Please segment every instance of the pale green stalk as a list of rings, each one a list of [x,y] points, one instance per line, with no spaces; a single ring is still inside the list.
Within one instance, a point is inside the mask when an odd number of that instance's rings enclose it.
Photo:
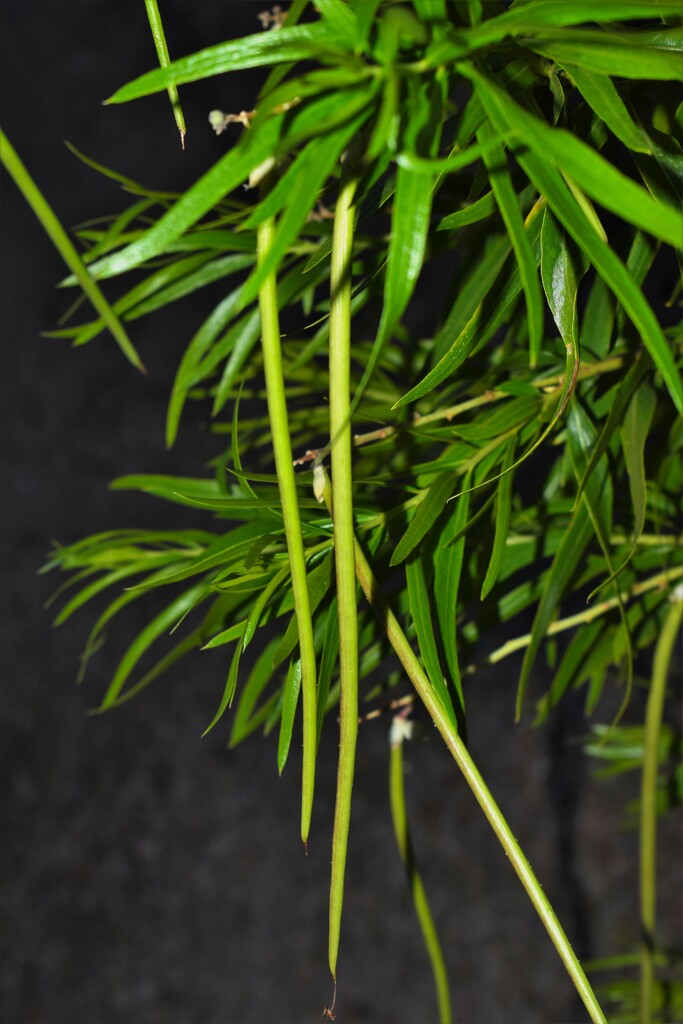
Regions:
[[[358,639],[352,481],[352,444],[350,414],[350,394],[351,266],[355,212],[353,203],[356,186],[355,177],[343,177],[335,214],[331,268],[331,298],[329,352],[330,426],[331,466],[335,486],[331,511],[333,522],[339,626],[340,706],[340,744],[333,837],[329,917],[329,966],[336,986],[336,971],[340,934],[358,723]]]
[[[645,719],[644,754],[641,789],[640,828],[640,908],[641,930],[640,983],[640,1024],[650,1024],[652,1017],[656,904],[656,830],[657,808],[658,748],[669,668],[675,644],[680,638],[680,631],[683,618],[683,594],[678,589],[673,592],[672,603],[656,645]]]
[[[157,4],[157,0],[145,0],[147,14],[160,66],[166,67],[171,63],[160,13]],[[180,135],[182,149],[185,147],[186,126],[176,84],[170,84],[167,90],[172,107],[175,121]]]
[[[49,237],[76,278],[82,290],[104,322],[117,342],[122,352],[135,367],[144,371],[144,367],[124,328],[91,275],[58,219],[30,175],[4,133],[0,129],[0,160],[24,196]]]
[[[302,841],[307,844],[311,818],[314,791],[317,723],[316,668],[312,620],[304,550],[289,429],[282,364],[276,274],[271,272],[266,278],[259,292],[264,368],[271,433],[290,565],[295,612],[297,620],[302,671],[303,717],[303,754],[301,831]],[[272,244],[275,228],[273,219],[268,219],[259,226],[257,236],[258,262],[263,263]]]
[[[496,835],[539,916],[577,989],[594,1024],[606,1024],[606,1019],[581,966],[547,897],[506,821],[428,679],[399,623],[382,593],[360,545],[355,540],[355,559],[358,582],[382,625],[393,648],[433,721]],[[332,508],[332,489],[323,467],[319,464],[314,470],[314,487],[318,501],[325,501],[328,509]]]
[[[452,1018],[450,995],[448,980],[443,954],[423,883],[417,867],[407,816],[403,770],[403,738],[401,737],[391,743],[389,779],[390,801],[394,829],[401,858],[404,864],[408,883],[432,968],[439,1012],[439,1024],[451,1024]]]

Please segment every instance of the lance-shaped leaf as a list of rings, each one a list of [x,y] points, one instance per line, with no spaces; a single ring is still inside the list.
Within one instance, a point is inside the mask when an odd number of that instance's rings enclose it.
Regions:
[[[210,593],[206,581],[201,581],[180,595],[147,625],[129,647],[123,656],[108,687],[99,710],[105,710],[116,705],[127,680],[140,659],[155,640],[163,634],[170,632],[186,614]]]
[[[497,497],[494,538],[488,566],[481,590],[480,600],[484,600],[494,585],[499,574],[506,546],[510,522],[513,474],[508,471],[513,462],[516,439],[512,437],[508,443],[503,465],[503,475],[499,481]]]
[[[112,103],[121,103],[166,90],[171,85],[178,85],[229,72],[296,61],[320,56],[321,49],[328,49],[332,52],[339,52],[341,42],[330,25],[323,21],[283,28],[278,31],[263,32],[217,45],[171,62],[167,67],[152,70],[118,89],[107,102]]]
[[[390,565],[396,565],[403,561],[420,542],[431,528],[443,510],[453,487],[454,473],[448,470],[441,473],[434,479],[406,530],[396,546],[391,558]]]
[[[434,173],[430,171],[418,171],[399,164],[396,177],[396,189],[392,212],[391,233],[385,273],[384,298],[379,329],[363,375],[354,397],[354,408],[359,401],[370,379],[385,344],[393,334],[413,294],[424,260],[432,205]],[[432,156],[438,147],[444,98],[443,83],[436,79],[422,86],[413,86],[416,95],[415,102],[408,107],[408,123],[404,132],[407,150],[414,151],[419,146],[427,156]]]
[[[450,719],[457,725],[456,715],[451,696],[441,666],[434,632],[432,611],[421,552],[414,550],[405,565],[410,612],[416,630],[419,648],[429,679]]]
[[[680,77],[680,32],[669,30],[675,47],[653,45],[652,33],[631,33],[620,35],[606,32],[602,33],[585,31],[568,38],[559,35],[537,38],[530,42],[530,48],[560,64],[568,62],[594,73],[638,80],[669,80],[678,81]]]
[[[574,346],[578,353],[579,338],[578,334],[577,299],[579,282],[586,268],[575,248],[571,245],[550,211],[545,209],[541,238],[541,274],[547,302],[561,336],[567,348]]]
[[[670,347],[649,304],[614,251],[600,238],[588,221],[559,173],[541,156],[529,150],[515,149],[516,158],[539,190],[543,193],[556,216],[600,274],[621,303],[642,338],[666,384],[677,409],[683,414],[683,384]],[[476,79],[478,89],[491,119],[498,130],[507,130],[506,97],[478,73],[471,70],[462,72]]]
[[[278,743],[277,760],[278,772],[282,775],[289,753],[294,723],[301,685],[302,669],[300,657],[291,660],[283,691],[281,724]]]
[[[145,369],[123,326],[92,277],[92,270],[86,267],[58,219],[30,175],[4,133],[0,129],[0,161],[5,167],[22,193],[65,262],[74,275],[84,293],[100,316],[128,360],[139,369]]]
[[[443,652],[459,701],[459,710],[464,718],[464,701],[456,640],[456,624],[457,602],[464,556],[465,532],[468,521],[470,502],[470,496],[467,492],[455,504],[441,535],[439,544],[434,551],[434,585],[436,604],[436,613]],[[465,486],[469,487],[470,475],[465,478]]]
[[[256,708],[258,700],[273,676],[272,669],[272,656],[275,645],[279,642],[279,638],[275,638],[266,647],[259,656],[243,688],[235,710],[229,743],[229,747],[234,747],[264,723],[270,714],[275,704],[280,698],[279,690],[272,694]]]
[[[618,138],[631,150],[648,154],[652,153],[652,146],[643,129],[635,123],[619,92],[609,76],[594,73],[566,61],[563,66],[591,108],[605,123],[612,132]]]
[[[550,159],[569,176],[594,200],[624,219],[674,246],[679,245],[683,232],[683,217],[678,209],[660,204],[641,186],[621,172],[593,148],[565,129],[551,127],[534,115],[525,110],[503,90],[468,65],[463,65],[461,69],[466,76],[473,79],[490,117],[492,105],[503,117],[492,118],[498,130],[515,131],[524,144],[547,165]],[[516,152],[520,144],[513,138],[511,148]]]
[[[493,192],[508,232],[519,268],[520,277],[526,300],[530,361],[532,368],[537,364],[543,337],[543,305],[537,272],[536,259],[525,228],[518,197],[513,187],[505,151],[499,142],[495,147],[484,152],[483,157]],[[478,140],[484,144],[495,141],[499,137],[489,121],[484,121],[477,131]]]

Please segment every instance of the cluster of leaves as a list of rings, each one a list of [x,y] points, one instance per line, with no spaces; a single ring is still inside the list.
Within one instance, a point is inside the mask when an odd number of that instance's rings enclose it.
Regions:
[[[170,595],[124,654],[100,706],[111,709],[140,691],[192,648],[226,648],[226,680],[210,729],[236,699],[229,740],[235,744],[257,729],[279,729],[278,768],[282,771],[290,749],[301,680],[297,624],[264,388],[257,295],[268,275],[277,272],[278,303],[288,328],[281,345],[292,443],[302,462],[297,478],[318,670],[318,728],[340,697],[332,519],[312,495],[310,464],[324,459],[329,445],[327,356],[333,214],[342,166],[355,166],[358,178],[351,280],[355,524],[357,536],[447,715],[465,731],[465,682],[480,667],[524,649],[516,703],[519,718],[532,669],[544,648],[552,680],[535,705],[539,725],[570,687],[586,686],[586,713],[594,713],[608,679],[622,683],[625,709],[640,658],[653,647],[683,578],[680,496],[683,485],[683,338],[666,320],[678,294],[661,296],[661,280],[682,237],[681,195],[683,112],[659,83],[681,77],[680,3],[627,0],[412,1],[294,0],[283,27],[215,46],[151,71],[118,91],[111,102],[124,102],[229,71],[271,67],[248,126],[215,166],[181,196],[158,193],[119,177],[136,201],[111,221],[79,231],[90,273],[100,281],[136,270],[140,276],[111,309],[126,324],[220,280],[226,294],[199,326],[178,367],[168,408],[166,441],[173,445],[187,401],[210,402],[219,449],[210,471],[199,478],[127,476],[112,484],[198,509],[214,525],[191,531],[112,531],[57,549],[49,566],[66,570],[75,593],[59,612],[58,623],[111,587],[117,591],[90,633],[84,660],[97,649],[113,616],[152,590]],[[382,625],[360,604],[360,673],[366,702],[402,694],[403,673],[375,671],[390,651]],[[55,332],[83,345],[108,327],[100,318]],[[257,229],[272,217],[277,227],[266,259],[257,259]],[[182,638],[142,671],[139,667],[151,647],[177,629]],[[615,729],[600,750],[627,762],[625,733]],[[267,172],[273,185],[258,193],[253,187]]]

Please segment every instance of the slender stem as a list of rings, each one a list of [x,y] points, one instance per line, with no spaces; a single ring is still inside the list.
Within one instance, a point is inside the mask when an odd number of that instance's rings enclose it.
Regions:
[[[581,966],[547,897],[507,823],[435,692],[400,625],[382,593],[361,547],[356,540],[355,549],[356,573],[361,587],[386,632],[387,637],[476,799],[504,849],[579,993],[594,1024],[606,1024],[606,1019]],[[322,466],[318,464],[314,471],[315,495],[331,509],[331,487]]]
[[[653,993],[656,902],[656,832],[657,802],[658,748],[668,673],[675,643],[679,639],[683,612],[683,594],[674,591],[672,604],[666,618],[655,649],[652,676],[646,710],[643,765],[641,790],[640,837],[640,910],[641,922],[640,991],[640,1024],[650,1024],[652,1017],[652,999]]]
[[[276,277],[272,272],[266,278],[259,293],[264,367],[271,432],[291,572],[292,588],[299,635],[299,646],[302,665],[303,719],[303,757],[301,831],[302,840],[306,845],[310,827],[314,791],[317,721],[316,669],[313,630],[304,551],[288,421],[281,353]],[[265,259],[273,240],[275,228],[273,219],[268,219],[259,226],[257,236],[259,263]]]
[[[621,593],[619,598],[615,597],[601,602],[583,611],[551,623],[547,630],[547,635],[555,635],[579,625],[588,623],[618,607],[620,598],[623,603],[650,590],[658,588],[683,576],[683,567],[678,567],[655,575],[635,584],[628,590]],[[463,672],[467,674],[473,674],[481,664],[494,664],[516,652],[529,646],[532,634],[526,634],[510,640],[492,652],[478,665],[468,665]]]
[[[452,1018],[449,984],[442,950],[421,877],[417,867],[407,816],[403,770],[403,737],[399,736],[390,746],[389,788],[392,817],[397,844],[405,868],[408,883],[432,968],[438,1005],[440,1024],[451,1024]],[[404,721],[399,716],[395,721]]]
[[[61,224],[4,133],[0,129],[0,160],[22,193],[64,261],[74,275],[83,291],[115,339],[126,358],[137,368],[144,371],[144,367],[123,326],[90,273]]]
[[[343,903],[344,881],[358,725],[358,638],[352,483],[352,446],[350,412],[351,383],[350,378],[351,264],[355,213],[353,203],[357,180],[350,176],[343,181],[335,212],[331,269],[331,293],[329,361],[331,464],[335,486],[331,511],[334,527],[335,562],[339,619],[340,708],[340,744],[333,840],[329,917],[329,967],[335,982]]]
[[[157,0],[145,0],[147,14],[160,66],[167,67],[170,63],[170,58],[161,16],[158,7]],[[167,90],[177,128],[179,132],[181,141],[181,147],[185,149],[186,126],[176,84],[170,84]]]

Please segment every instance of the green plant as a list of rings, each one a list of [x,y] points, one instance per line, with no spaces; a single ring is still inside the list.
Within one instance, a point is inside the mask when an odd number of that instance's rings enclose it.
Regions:
[[[177,200],[124,182],[139,198],[106,226],[80,230],[83,264],[3,135],[0,156],[49,230],[99,317],[55,333],[84,345],[109,326],[130,361],[140,363],[122,325],[221,279],[227,295],[198,328],[180,363],[169,404],[166,439],[172,445],[188,400],[211,401],[218,450],[210,475],[190,479],[149,475],[119,478],[114,487],[136,489],[210,513],[219,526],[185,531],[112,531],[57,549],[48,567],[64,569],[77,590],[58,615],[61,622],[108,587],[124,587],[99,617],[86,644],[84,666],[114,616],[149,591],[172,587],[173,597],[126,651],[101,703],[102,711],[131,699],[190,649],[231,647],[227,680],[210,730],[237,698],[229,742],[279,727],[278,768],[287,764],[301,690],[303,707],[302,840],[307,841],[323,715],[340,710],[341,737],[330,900],[330,969],[336,981],[359,698],[385,703],[412,684],[502,844],[594,1021],[605,1017],[550,905],[468,751],[464,683],[482,665],[525,650],[515,703],[519,720],[534,665],[544,646],[554,678],[535,706],[539,726],[570,687],[587,686],[587,714],[595,714],[608,678],[623,685],[622,709],[588,751],[623,768],[642,765],[642,928],[639,1020],[654,1019],[662,1003],[653,978],[666,953],[656,947],[653,904],[655,815],[666,805],[656,781],[673,748],[660,742],[663,699],[681,613],[680,491],[683,478],[681,335],[647,297],[650,274],[680,241],[681,110],[655,84],[680,77],[680,4],[625,0],[494,2],[298,0],[266,30],[169,63],[156,3],[147,3],[162,67],[123,87],[111,100],[121,102],[168,90],[182,138],[184,127],[177,87],[230,70],[271,67],[252,113],[210,114],[217,131],[239,121],[245,129],[223,158]],[[392,803],[397,836],[434,966],[442,1020],[450,1015],[443,965],[406,830],[397,742],[392,751]],[[654,647],[646,726],[636,745],[620,720]],[[143,276],[110,307],[94,283],[133,271]],[[178,627],[183,637],[139,675],[135,671],[153,643]],[[424,315],[425,266],[441,280],[438,313]],[[607,992],[624,1005],[611,1019],[630,1020],[633,991],[627,980]],[[520,637],[511,619],[532,612],[532,629]],[[393,648],[402,668],[377,679]],[[484,657],[480,645],[496,634],[509,638]],[[555,636],[571,629],[571,637],[558,660]],[[257,634],[265,639],[259,656],[247,651]]]

